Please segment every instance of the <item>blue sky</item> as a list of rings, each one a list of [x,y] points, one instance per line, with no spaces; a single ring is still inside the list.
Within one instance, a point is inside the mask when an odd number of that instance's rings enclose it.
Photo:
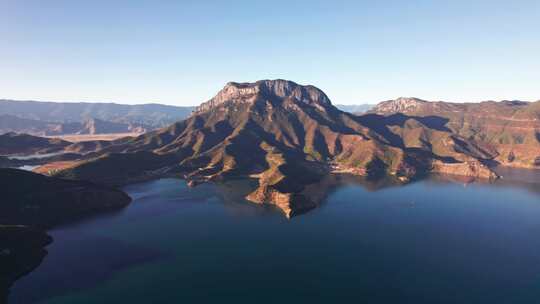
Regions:
[[[263,79],[283,78],[317,86],[326,92],[335,104],[372,103],[401,96],[414,96],[432,100],[469,101],[512,99],[540,100],[540,1],[389,1],[233,1],[46,1],[0,0],[0,98],[66,101],[109,101],[121,103],[157,102],[180,105],[196,105],[210,98],[229,81],[252,81]]]

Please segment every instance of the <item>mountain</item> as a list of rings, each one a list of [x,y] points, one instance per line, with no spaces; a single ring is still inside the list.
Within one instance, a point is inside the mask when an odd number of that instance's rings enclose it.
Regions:
[[[382,102],[372,109],[371,112],[383,115],[393,115],[397,113],[421,117],[439,117],[446,120],[445,126],[454,133],[468,139],[483,143],[496,152],[495,162],[509,167],[540,168],[540,102],[506,101],[497,102],[491,101],[476,103],[466,103],[434,102],[413,98],[399,98]]]
[[[50,125],[48,122],[40,121],[32,119],[21,118],[13,115],[3,114],[5,115],[0,115],[0,134],[8,133],[13,132],[20,133],[24,133],[36,135],[46,135],[48,130],[55,127]]]
[[[184,176],[191,186],[201,182],[247,177],[254,179],[258,184],[246,198],[252,202],[273,204],[289,216],[314,208],[318,203],[304,191],[308,185],[315,183],[331,172],[337,172],[371,176],[390,174],[404,181],[428,172],[448,172],[476,177],[493,178],[497,176],[481,162],[493,158],[492,152],[474,142],[451,133],[441,122],[401,115],[386,117],[373,114],[359,117],[342,111],[333,106],[325,93],[313,86],[303,86],[287,80],[264,80],[253,83],[228,83],[215,97],[199,106],[188,119],[137,137],[118,140],[92,154],[91,158],[59,172],[58,176],[75,179],[84,179],[111,184],[119,184],[168,175]]]
[[[194,107],[182,107],[157,104],[125,105],[110,103],[71,103],[9,100],[0,100],[0,130],[8,127],[15,128],[7,123],[9,118],[14,116],[19,118],[50,124],[59,123],[63,124],[70,123],[82,123],[90,119],[96,119],[113,123],[120,123],[125,125],[142,126],[149,129],[154,129],[166,126],[179,120],[185,119],[194,109]],[[13,129],[12,131],[22,132],[21,131]],[[68,134],[66,132],[57,134]],[[38,123],[32,122],[33,125]]]
[[[142,125],[134,125],[130,123],[125,123],[106,121],[99,119],[91,118],[86,120],[81,124],[81,128],[75,132],[69,134],[98,134],[121,133],[131,133],[129,132],[138,133],[143,133],[152,128],[151,127]]]
[[[418,98],[412,97],[400,97],[394,100],[383,101],[379,103],[368,112],[381,114],[385,115],[399,113],[410,114],[416,110],[426,106],[429,102]]]
[[[63,140],[52,138],[45,138],[24,134],[10,133],[0,134],[0,155],[27,154],[34,154],[38,153],[41,154],[52,153],[61,151],[72,143]]]
[[[81,122],[68,122],[66,123],[42,121],[33,119],[22,118],[8,114],[0,115],[0,134],[13,132],[22,133],[38,136],[48,136],[74,134],[101,134],[124,133],[143,133],[153,128],[145,125],[106,121],[94,118],[90,118],[86,119]]]
[[[362,114],[368,111],[374,107],[376,105],[370,104],[361,104],[349,105],[337,104],[336,107],[342,111],[351,113],[356,114]]]

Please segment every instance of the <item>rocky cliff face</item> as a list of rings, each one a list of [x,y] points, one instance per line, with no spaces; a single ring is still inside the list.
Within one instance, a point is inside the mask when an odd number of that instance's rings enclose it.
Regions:
[[[303,103],[307,104],[320,106],[322,108],[327,105],[331,104],[329,99],[322,91],[315,87],[311,86],[301,86],[291,81],[281,80],[264,80],[253,83],[241,83],[231,82],[226,85],[215,97],[196,108],[195,114],[210,110],[219,106],[229,103],[253,103],[259,98],[263,97],[269,100],[282,100],[291,98]]]
[[[341,111],[334,107],[327,96],[320,90],[312,86],[303,86],[286,80],[265,80],[252,83],[229,83],[214,98],[203,104],[187,119],[162,129],[142,135],[136,138],[116,141],[93,154],[93,158],[81,163],[73,168],[59,172],[60,176],[112,183],[119,183],[136,178],[145,179],[169,174],[182,175],[192,185],[208,181],[219,181],[235,177],[249,177],[258,181],[258,187],[246,198],[257,203],[275,204],[289,216],[316,206],[317,202],[302,194],[304,189],[332,171],[366,175],[381,175],[388,174],[406,180],[431,170],[433,162],[456,163],[475,161],[482,167],[480,160],[492,158],[490,151],[449,131],[438,123],[430,127],[427,120],[401,115],[386,117],[373,114],[359,117]]]
[[[380,114],[391,113],[405,113],[419,109],[427,103],[427,101],[420,99],[412,97],[401,97],[394,100],[390,100],[381,102],[374,108],[369,111],[371,112]]]

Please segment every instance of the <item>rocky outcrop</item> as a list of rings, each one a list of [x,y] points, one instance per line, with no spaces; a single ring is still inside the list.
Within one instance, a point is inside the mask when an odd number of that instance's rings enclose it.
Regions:
[[[410,111],[414,111],[420,108],[425,105],[427,101],[420,99],[412,97],[400,97],[394,100],[383,101],[369,111],[375,113],[379,114],[390,113],[406,113]]]
[[[432,166],[431,172],[440,174],[455,175],[466,177],[470,177],[474,178],[492,180],[498,178],[498,175],[493,171],[483,164],[477,161],[470,161],[458,163],[446,163],[439,161],[433,161]]]
[[[254,203],[274,205],[284,213],[289,218],[295,215],[307,212],[308,211],[317,207],[317,203],[301,193],[287,193],[281,192],[271,186],[266,185],[262,185],[246,197],[247,200]]]

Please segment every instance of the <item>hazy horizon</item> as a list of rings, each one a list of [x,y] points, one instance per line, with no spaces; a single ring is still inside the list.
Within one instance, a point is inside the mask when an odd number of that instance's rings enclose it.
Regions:
[[[280,78],[317,86],[329,96],[334,104],[372,104],[402,96],[413,96],[424,99],[457,102],[477,102],[487,100],[519,100],[534,101],[539,99],[540,67],[538,31],[540,27],[540,2],[536,1],[424,1],[375,3],[371,1],[342,1],[335,3],[320,1],[273,1],[271,5],[246,1],[211,2],[205,1],[152,2],[106,1],[57,1],[44,5],[39,1],[9,1],[0,2],[0,32],[1,99],[70,102],[111,102],[123,104],[157,103],[182,106],[194,106],[209,99],[229,81],[244,82]]]
[[[89,100],[82,98],[78,100],[45,100],[34,98],[26,99],[8,98],[0,97],[0,100],[21,101],[43,102],[62,103],[99,103],[108,104],[131,105],[142,105],[153,104],[169,106],[190,107],[194,107],[198,106],[202,103],[207,101],[211,98],[202,101],[196,104],[178,104],[162,102],[154,100],[128,102],[130,101],[120,102],[112,100]],[[404,97],[405,98],[416,98],[428,101],[439,101],[460,103],[459,101],[447,100],[431,100],[416,96],[399,96],[392,98],[383,100],[375,101],[341,103],[337,103],[332,100],[331,95],[329,97],[333,105],[344,105],[348,106],[363,105],[376,105],[381,102]],[[533,102],[540,101],[540,98],[532,100],[523,100],[514,98],[512,99],[507,99],[491,100],[487,99],[470,101],[466,101],[465,103],[476,103],[488,101],[494,101],[496,102],[517,100],[527,102]]]

